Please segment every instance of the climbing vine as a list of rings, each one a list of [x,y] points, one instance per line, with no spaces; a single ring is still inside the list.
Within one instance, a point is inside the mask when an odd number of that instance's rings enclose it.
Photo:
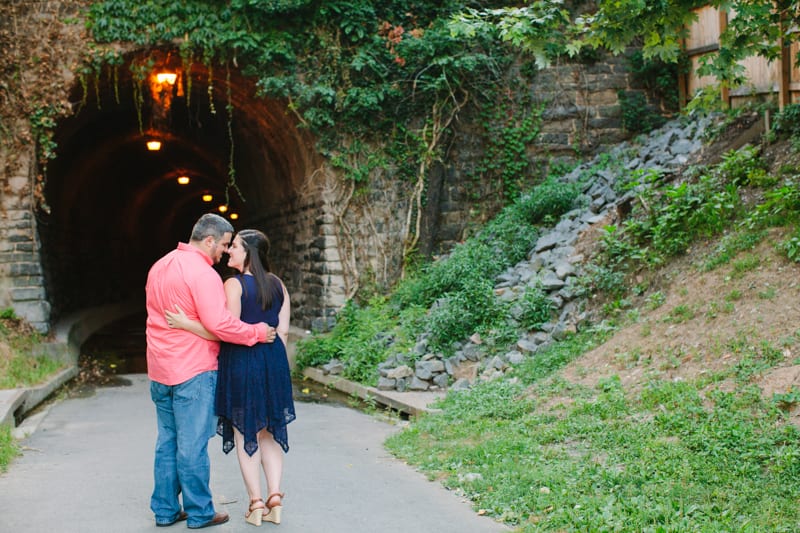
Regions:
[[[228,137],[230,145],[228,168],[228,181],[225,190],[225,205],[230,205],[230,188],[235,190],[242,202],[246,201],[236,182],[236,175],[234,161],[235,144],[234,140],[232,122],[233,124],[233,113],[234,109],[232,101],[232,90],[229,64],[226,73],[226,92],[227,100],[226,105],[227,119],[226,124]]]
[[[477,171],[482,174],[494,177],[500,182],[505,200],[509,202],[515,200],[519,195],[525,182],[531,178],[529,170],[530,162],[527,152],[539,135],[542,115],[545,106],[528,105],[521,109],[515,108],[513,99],[507,98],[499,101],[496,106],[484,109],[482,113],[482,123],[488,134],[484,154]]]
[[[33,187],[19,192],[31,195],[35,205],[47,210],[47,205],[43,194],[48,162],[54,157],[57,146],[53,136],[55,125],[58,119],[68,115],[72,110],[63,80],[64,65],[70,65],[75,57],[63,51],[79,51],[85,46],[81,30],[79,14],[86,2],[82,0],[64,0],[60,5],[49,2],[30,0],[6,0],[0,3],[0,149],[1,175],[4,180],[16,175],[28,175],[32,170],[35,176]],[[25,168],[26,154],[33,154],[32,169]]]

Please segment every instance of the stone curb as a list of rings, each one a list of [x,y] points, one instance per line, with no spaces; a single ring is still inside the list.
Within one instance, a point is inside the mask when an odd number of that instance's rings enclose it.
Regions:
[[[22,418],[35,408],[60,387],[75,377],[78,373],[78,367],[74,365],[59,372],[42,385],[21,389],[0,390],[0,424],[7,424],[16,428],[16,420]]]
[[[303,370],[304,377],[339,391],[366,401],[374,401],[380,404],[411,416],[417,416],[423,413],[439,412],[439,410],[429,407],[432,403],[446,395],[446,391],[428,392],[407,392],[385,391],[355,383],[337,375],[326,375],[321,369],[310,367]]]

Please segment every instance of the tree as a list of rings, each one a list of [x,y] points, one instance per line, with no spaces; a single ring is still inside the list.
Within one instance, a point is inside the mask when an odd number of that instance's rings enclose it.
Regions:
[[[574,6],[570,15],[566,15],[562,0],[541,0],[523,8],[511,7],[480,11],[470,10],[454,18],[453,29],[465,37],[481,32],[493,32],[502,40],[536,53],[538,59],[561,53],[577,56],[582,50],[604,48],[617,55],[632,46],[641,48],[644,58],[676,63],[681,59],[682,41],[690,24],[698,19],[694,9],[706,6],[716,7],[729,13],[729,24],[720,37],[720,48],[717,54],[709,55],[699,74],[713,75],[728,86],[740,83],[743,70],[739,63],[744,58],[757,55],[772,61],[779,57],[784,42],[795,40],[795,28],[800,25],[800,6],[794,0],[599,0],[584,13]]]

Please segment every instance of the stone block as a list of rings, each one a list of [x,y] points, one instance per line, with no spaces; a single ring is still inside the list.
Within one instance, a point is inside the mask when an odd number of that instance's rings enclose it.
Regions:
[[[383,377],[378,379],[377,388],[379,390],[395,390],[397,384],[397,380]]]
[[[577,93],[575,104],[579,106],[605,106],[617,104],[618,100],[617,89],[607,89],[605,90],[588,93]]]
[[[10,265],[9,272],[10,275],[15,276],[21,275],[25,276],[42,275],[42,269],[40,264],[31,262],[27,263],[15,263]]]
[[[430,384],[426,381],[424,381],[415,376],[414,376],[408,386],[409,390],[421,391],[425,391],[430,388]]]
[[[46,293],[43,287],[25,287],[21,288],[12,288],[10,291],[11,299],[18,302],[20,301],[43,300],[46,298]]]
[[[15,302],[13,305],[14,310],[17,315],[32,323],[36,323],[49,322],[51,307],[48,301],[31,301],[29,302]]]

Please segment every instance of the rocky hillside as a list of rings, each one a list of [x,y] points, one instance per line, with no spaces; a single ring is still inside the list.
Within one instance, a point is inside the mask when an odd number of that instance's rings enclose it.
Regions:
[[[718,240],[695,243],[687,253],[658,271],[640,273],[637,280],[649,286],[648,293],[630,302],[631,315],[609,341],[570,364],[562,373],[563,378],[590,386],[612,375],[619,376],[625,388],[634,392],[650,378],[671,379],[697,378],[727,367],[752,364],[753,353],[773,363],[767,371],[753,371],[751,380],[768,399],[776,393],[789,393],[793,387],[800,387],[800,265],[790,261],[776,249],[776,244],[786,239],[788,229],[775,227],[755,249],[741,253],[728,263],[710,271],[699,268],[718,246]],[[762,142],[763,126],[756,115],[747,115],[732,124],[698,154],[694,164],[715,164],[726,151]],[[762,147],[761,157],[769,163],[769,174],[779,175],[783,169],[800,165],[800,156],[786,141]],[[734,384],[724,381],[711,383],[708,389],[732,389]],[[792,422],[800,425],[800,414],[795,403],[790,412]],[[650,305],[654,293],[662,295],[659,306]]]

